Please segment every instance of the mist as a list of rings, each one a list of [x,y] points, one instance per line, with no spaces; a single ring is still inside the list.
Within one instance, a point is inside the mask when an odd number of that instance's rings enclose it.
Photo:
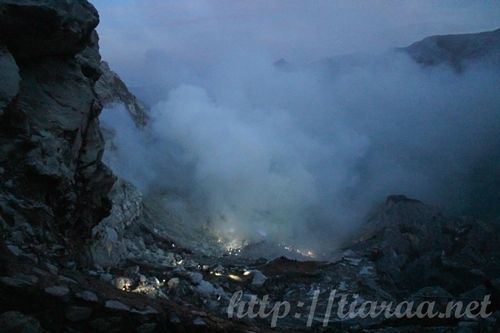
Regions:
[[[165,205],[188,223],[207,223],[228,239],[292,243],[316,249],[333,248],[358,227],[368,212],[389,194],[401,193],[459,213],[471,205],[470,177],[483,161],[498,157],[500,128],[500,70],[487,64],[471,63],[460,74],[448,65],[423,68],[404,53],[393,50],[431,34],[467,32],[494,29],[500,15],[499,3],[449,2],[364,3],[360,2],[219,2],[189,1],[184,3],[151,1],[148,7],[133,1],[96,3],[101,13],[101,44],[104,56],[131,87],[151,108],[151,120],[145,129],[137,129],[121,105],[105,110],[101,116],[102,126],[114,130],[113,149],[106,152],[105,160],[118,175],[130,181],[146,193],[159,194],[165,197]],[[336,69],[327,58],[343,54],[356,55],[332,58]]]

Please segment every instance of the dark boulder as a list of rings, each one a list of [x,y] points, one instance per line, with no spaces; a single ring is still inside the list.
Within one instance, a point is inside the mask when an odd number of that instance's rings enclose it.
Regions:
[[[89,42],[90,35],[99,22],[99,17],[95,8],[85,0],[64,1],[48,0],[0,0],[0,38],[18,58],[35,58],[45,56],[73,56],[85,48]]]

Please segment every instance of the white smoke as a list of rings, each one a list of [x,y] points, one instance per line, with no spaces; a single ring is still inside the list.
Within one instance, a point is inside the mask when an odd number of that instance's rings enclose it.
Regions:
[[[326,63],[303,64],[290,71],[273,65],[276,55],[260,47],[258,40],[249,45],[237,40],[233,46],[211,51],[206,63],[191,67],[193,58],[181,63],[163,51],[145,53],[149,62],[142,63],[146,73],[156,72],[143,79],[142,90],[154,90],[151,122],[144,132],[137,130],[123,112],[111,110],[102,113],[103,124],[116,130],[116,151],[106,153],[106,158],[116,172],[148,192],[168,193],[172,201],[179,202],[186,221],[208,221],[216,228],[249,240],[269,239],[317,246],[341,239],[354,228],[373,205],[389,194],[401,193],[452,209],[460,207],[467,198],[467,176],[482,159],[496,151],[500,132],[500,94],[500,72],[481,65],[472,65],[463,73],[457,73],[445,65],[432,68],[422,68],[404,54],[390,51],[377,55],[367,55],[353,67],[348,58],[336,61],[342,71],[331,71]],[[210,22],[206,47],[219,45],[218,37],[224,39],[223,24]],[[189,25],[183,32],[204,35],[205,31]],[[206,4],[199,8],[204,14],[219,10]],[[149,39],[161,40],[162,36],[149,31]],[[186,56],[186,47],[182,45],[179,57]],[[259,35],[262,27],[253,22]],[[138,66],[138,60],[132,60],[133,66]]]

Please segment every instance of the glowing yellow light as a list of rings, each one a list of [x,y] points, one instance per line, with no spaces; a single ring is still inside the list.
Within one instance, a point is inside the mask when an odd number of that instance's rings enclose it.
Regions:
[[[249,271],[246,271],[242,274],[245,276],[247,276],[251,274],[253,272]]]
[[[215,272],[214,275],[217,276],[222,276],[222,273],[218,272]]]
[[[242,278],[236,275],[232,274],[228,274],[228,278],[232,279],[230,280],[238,281],[242,281]]]

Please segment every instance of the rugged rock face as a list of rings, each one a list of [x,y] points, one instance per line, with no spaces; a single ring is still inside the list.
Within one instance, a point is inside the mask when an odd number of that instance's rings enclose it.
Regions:
[[[471,218],[447,218],[439,209],[426,205],[419,201],[400,196],[390,196],[382,206],[368,221],[362,237],[348,248],[372,260],[377,268],[378,273],[384,276],[388,287],[395,291],[411,288],[417,289],[426,287],[432,283],[444,288],[451,292],[461,293],[474,288],[484,282],[487,277],[491,279],[500,274],[500,258],[497,254],[500,250],[500,226],[493,223],[487,223]]]
[[[123,180],[119,179],[115,184],[111,192],[111,196],[113,207],[110,215],[93,228],[92,233],[92,239],[89,248],[94,264],[104,267],[115,267],[122,263],[130,255],[130,251],[127,246],[126,236],[131,237],[130,233],[126,232],[131,225],[140,221],[138,221],[142,216],[142,211],[143,205],[141,193],[130,184]]]
[[[95,91],[101,102],[105,105],[111,105],[120,103],[124,105],[137,126],[140,128],[145,126],[148,120],[148,113],[147,109],[129,90],[125,84],[117,74],[111,70],[107,62],[103,61],[100,67],[102,74],[96,83],[95,87]]]
[[[57,238],[63,236],[71,238],[71,244],[81,243],[90,233],[90,229],[109,213],[111,204],[107,196],[114,181],[113,175],[101,161],[104,144],[99,127],[98,116],[102,107],[94,91],[94,86],[100,74],[100,59],[95,28],[99,21],[97,10],[86,1],[2,1],[0,3],[0,64],[1,68],[0,93],[0,161],[2,186],[0,190],[0,209],[2,219],[8,226],[23,221],[45,227],[49,237]]]
[[[2,0],[0,4],[1,8],[0,15],[0,28],[2,41],[8,45],[10,51],[18,58],[31,59],[46,56],[73,56],[88,46],[92,32],[99,22],[99,17],[95,8],[85,0],[72,1],[36,0]]]

